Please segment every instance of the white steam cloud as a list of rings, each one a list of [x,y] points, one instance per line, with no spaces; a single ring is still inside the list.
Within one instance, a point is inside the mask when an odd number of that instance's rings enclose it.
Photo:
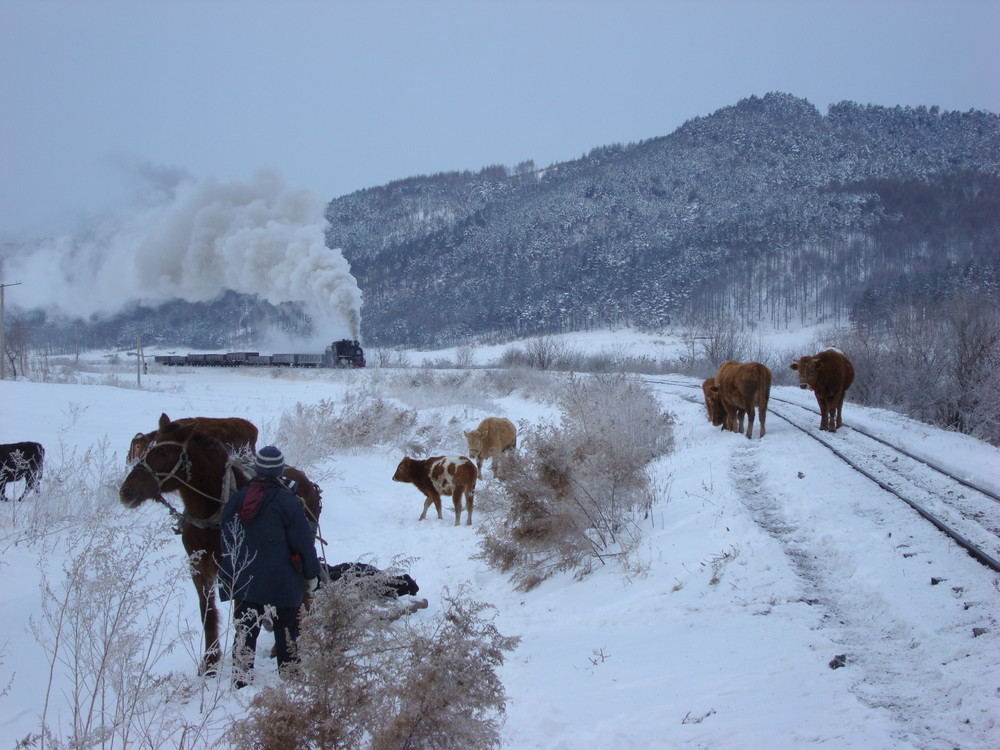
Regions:
[[[176,299],[197,302],[211,301],[227,290],[255,295],[271,303],[298,302],[313,321],[317,341],[359,337],[361,292],[340,250],[325,246],[323,204],[311,190],[288,190],[276,172],[259,171],[250,182],[221,182],[213,179],[178,184],[169,190],[157,190],[158,204],[109,219],[89,229],[86,238],[63,238],[43,243],[33,250],[21,247],[16,256],[7,258],[5,277],[22,281],[16,300],[19,307],[58,308],[71,315],[111,314],[135,302],[153,305]]]

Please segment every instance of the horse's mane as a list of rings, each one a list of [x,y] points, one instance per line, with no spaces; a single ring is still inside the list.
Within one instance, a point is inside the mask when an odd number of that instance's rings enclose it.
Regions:
[[[170,440],[178,442],[184,442],[177,433],[188,431],[189,435],[186,439],[189,443],[203,449],[209,453],[214,453],[220,456],[228,456],[229,452],[224,443],[190,425],[181,425],[173,421],[165,430],[161,429],[154,433],[153,441]]]
[[[210,452],[214,452],[223,456],[228,457],[229,451],[225,444],[216,438],[198,430],[196,425],[191,434],[191,441],[195,444],[205,449]]]
[[[193,446],[204,453],[205,457],[218,459],[227,467],[232,466],[235,470],[239,479],[247,481],[251,478],[252,474],[245,462],[240,460],[240,453],[231,451],[229,446],[220,440],[197,429],[196,425],[180,425],[173,421],[165,430],[158,430],[155,440],[172,440],[178,442],[188,441],[189,449]],[[182,439],[177,433],[188,431],[188,436]]]

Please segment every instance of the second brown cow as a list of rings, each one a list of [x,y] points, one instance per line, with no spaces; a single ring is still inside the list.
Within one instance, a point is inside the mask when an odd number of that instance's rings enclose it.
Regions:
[[[756,362],[743,363],[735,361],[727,361],[720,365],[715,376],[715,384],[709,387],[709,391],[718,396],[718,403],[725,412],[723,419],[723,428],[738,432],[743,432],[744,414],[747,420],[746,438],[751,438],[755,419],[755,408],[759,419],[759,436],[763,437],[766,430],[766,416],[772,377],[770,370],[763,364]]]
[[[852,383],[855,375],[853,365],[844,353],[837,349],[830,348],[812,356],[801,357],[798,361],[790,364],[790,368],[798,372],[800,388],[813,390],[821,413],[820,430],[834,431],[842,425],[842,407],[845,394]]]

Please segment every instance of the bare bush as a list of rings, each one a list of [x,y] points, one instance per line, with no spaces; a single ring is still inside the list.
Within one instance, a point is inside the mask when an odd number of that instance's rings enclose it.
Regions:
[[[30,503],[0,503],[0,542],[9,543],[39,540],[73,526],[88,522],[118,505],[118,488],[124,476],[124,461],[111,449],[107,436],[83,451],[73,448],[61,442],[56,446],[47,448],[44,477],[37,492]]]
[[[519,367],[507,369],[489,369],[477,375],[477,382],[484,394],[491,394],[500,398],[506,397],[519,390],[525,397],[545,401],[554,400],[556,385],[551,376],[541,371]]]
[[[483,391],[482,374],[464,371],[435,372],[413,368],[399,375],[366,382],[349,390],[339,401],[326,399],[312,405],[296,404],[295,408],[281,416],[275,435],[287,453],[302,469],[316,466],[336,453],[356,453],[381,446],[404,450],[417,455],[437,450],[465,450],[455,445],[455,435],[462,436],[456,417],[448,417],[442,414],[459,403],[483,411],[495,410],[495,405]],[[435,413],[435,407],[441,407],[442,413]]]
[[[455,366],[460,369],[469,369],[475,366],[476,362],[476,346],[469,344],[465,344],[457,348],[455,352]]]
[[[972,435],[996,445],[1000,444],[1000,314],[996,303],[989,300],[965,300],[960,303],[953,301],[931,309],[900,308],[876,324],[858,325],[843,337],[843,348],[855,365],[856,379],[847,395],[850,400],[866,405],[894,408],[915,419]]]
[[[407,368],[411,366],[411,361],[408,353],[404,350],[385,348],[380,347],[366,350],[367,365],[370,367],[381,368]]]
[[[951,332],[952,349],[950,359],[950,368],[954,378],[953,404],[945,423],[961,431],[1000,446],[1000,315],[996,303],[974,303],[950,306],[948,319]]]
[[[208,715],[195,724],[185,721],[170,703],[193,689],[184,675],[157,672],[157,665],[177,647],[185,636],[172,628],[179,611],[186,571],[163,547],[174,542],[152,529],[125,529],[97,522],[78,526],[62,542],[71,549],[66,562],[54,577],[48,557],[43,554],[38,565],[42,571],[41,616],[31,621],[32,632],[49,657],[48,678],[38,735],[24,739],[25,747],[38,742],[39,747],[189,746],[207,741]],[[217,711],[219,703],[213,703],[207,714]],[[51,716],[60,715],[60,723],[52,723]]]
[[[480,491],[480,495],[497,493],[483,504],[488,508],[506,508],[506,512],[489,514],[482,526],[479,557],[495,568],[512,573],[511,580],[521,590],[528,590],[558,571],[574,570],[585,575],[595,562],[625,556],[641,538],[637,522],[647,517],[658,496],[649,479],[647,464],[672,450],[672,416],[661,412],[655,396],[643,382],[624,376],[599,375],[588,378],[569,378],[558,402],[562,412],[560,425],[521,426],[522,451],[506,455],[498,462],[495,484]]]
[[[418,421],[415,410],[399,407],[383,396],[380,390],[363,386],[346,392],[340,401],[324,399],[313,405],[296,404],[294,410],[284,413],[279,420],[276,439],[284,446],[285,452],[303,466],[313,465],[336,453],[348,452],[355,453],[388,443],[395,444],[404,436],[410,433]]]
[[[450,358],[443,356],[430,358],[422,360],[421,367],[428,370],[446,370],[456,368],[454,363]]]
[[[739,325],[735,321],[722,319],[700,327],[695,332],[701,353],[706,361],[718,364],[727,360],[750,361],[754,359],[752,355],[753,345],[750,331],[744,326]]]
[[[526,367],[539,370],[559,369],[556,364],[567,355],[567,347],[565,342],[549,336],[543,336],[530,340],[525,344],[508,348],[501,356],[500,365],[504,367]]]
[[[781,367],[787,368],[786,354],[765,345],[761,336],[754,337],[753,329],[742,326],[731,320],[724,319],[693,328],[683,336],[685,350],[675,361],[660,363],[660,370],[674,372],[702,378],[714,375],[721,363],[730,360],[762,363],[778,376],[783,375]]]
[[[484,388],[484,382],[479,372],[454,370],[450,371],[413,370],[390,379],[386,386],[387,393],[405,404],[421,409],[462,405],[481,410],[492,411],[496,408]]]
[[[501,636],[488,615],[491,606],[467,599],[465,586],[454,597],[444,590],[445,611],[431,623],[415,623],[399,618],[398,601],[382,596],[374,579],[345,578],[321,590],[303,619],[298,643],[299,663],[280,685],[264,687],[252,700],[248,716],[234,726],[231,737],[236,746],[246,748],[370,748],[374,750],[498,748],[507,697],[495,671],[503,664],[504,653],[516,647],[519,638]]]

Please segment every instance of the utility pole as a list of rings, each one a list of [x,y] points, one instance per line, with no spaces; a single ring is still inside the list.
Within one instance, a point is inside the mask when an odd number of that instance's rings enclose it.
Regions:
[[[141,389],[141,383],[142,367],[144,360],[141,339],[141,333],[138,329],[136,332],[136,351],[137,373],[137,386]]]
[[[0,380],[5,379],[5,366],[6,354],[4,346],[4,291],[6,287],[19,285],[23,282],[17,282],[10,284],[4,284],[0,283]]]

